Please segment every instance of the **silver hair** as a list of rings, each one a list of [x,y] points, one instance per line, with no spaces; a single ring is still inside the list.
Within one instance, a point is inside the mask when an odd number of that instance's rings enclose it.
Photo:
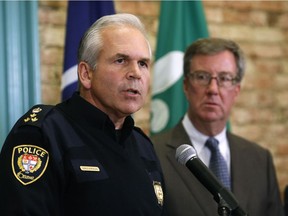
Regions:
[[[121,13],[123,14],[117,14],[104,16],[97,20],[85,33],[80,42],[78,50],[78,63],[82,61],[86,62],[94,70],[96,69],[97,61],[98,56],[102,48],[103,44],[102,31],[106,28],[111,26],[122,27],[126,27],[128,26],[139,30],[143,35],[146,39],[150,54],[152,57],[152,53],[149,41],[143,24],[138,17],[131,14]]]
[[[245,69],[245,60],[244,55],[238,44],[231,40],[220,38],[202,38],[204,39],[199,39],[192,43],[187,49],[184,56],[184,77],[185,75],[186,77],[190,70],[192,58],[196,55],[212,55],[227,50],[231,52],[234,56],[236,60],[237,70],[237,81],[240,83],[244,75]]]

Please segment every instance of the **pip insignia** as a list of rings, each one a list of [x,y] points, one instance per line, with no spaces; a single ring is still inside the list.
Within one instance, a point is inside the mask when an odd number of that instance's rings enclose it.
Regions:
[[[43,110],[39,107],[35,108],[32,110],[32,114],[31,112],[28,117],[24,118],[24,122],[26,123],[30,121],[33,122],[34,122],[38,121],[37,114],[41,112]]]

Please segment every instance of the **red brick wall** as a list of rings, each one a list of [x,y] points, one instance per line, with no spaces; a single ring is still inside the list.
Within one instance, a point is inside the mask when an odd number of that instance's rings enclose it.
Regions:
[[[288,1],[204,1],[204,7],[210,35],[216,37],[223,37],[233,39],[241,45],[247,57],[247,68],[245,77],[243,81],[242,90],[231,115],[232,130],[236,133],[258,143],[263,146],[270,149],[273,155],[279,181],[282,192],[288,180],[288,82]],[[41,54],[42,96],[43,103],[54,104],[60,102],[60,87],[62,67],[67,1],[47,1],[39,0],[39,22]],[[160,5],[160,1],[115,1],[116,12],[123,12],[132,13],[140,17],[146,26],[149,36],[153,51],[155,50]],[[147,98],[147,103],[144,108],[135,115],[136,123],[147,132],[149,131],[149,116],[150,98]]]

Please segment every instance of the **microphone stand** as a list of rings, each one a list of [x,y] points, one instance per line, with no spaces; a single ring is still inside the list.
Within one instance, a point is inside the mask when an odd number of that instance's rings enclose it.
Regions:
[[[228,199],[225,200],[221,195],[222,194],[218,193],[216,194],[218,195],[214,196],[214,200],[218,203],[218,215],[221,216],[247,216],[249,215],[245,213],[241,207],[232,201]],[[228,204],[226,200],[230,201],[229,202],[229,204]],[[226,195],[224,194],[223,194],[224,196]]]
[[[231,214],[230,215],[231,211],[230,208],[226,201],[222,198],[222,197],[218,192],[217,196],[219,197],[215,197],[213,198],[217,201],[218,205],[218,215],[221,216],[230,216]]]

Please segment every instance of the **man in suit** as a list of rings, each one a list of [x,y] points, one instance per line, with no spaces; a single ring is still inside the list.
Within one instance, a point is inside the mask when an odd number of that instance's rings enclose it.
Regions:
[[[183,144],[188,144],[194,147],[198,157],[209,167],[217,163],[212,160],[212,153],[207,143],[208,138],[213,138],[218,145],[227,175],[227,184],[218,177],[217,178],[232,191],[240,205],[249,216],[280,216],[284,215],[279,193],[279,189],[271,154],[268,150],[254,143],[233,134],[227,130],[226,124],[233,105],[240,91],[245,65],[243,53],[237,44],[233,41],[219,38],[208,38],[198,40],[190,45],[186,51],[184,58],[184,90],[189,106],[187,112],[177,125],[168,131],[153,137],[154,145],[160,159],[166,183],[166,205],[171,216],[216,216],[218,205],[211,194],[187,168],[176,161],[175,156],[176,149]]]

